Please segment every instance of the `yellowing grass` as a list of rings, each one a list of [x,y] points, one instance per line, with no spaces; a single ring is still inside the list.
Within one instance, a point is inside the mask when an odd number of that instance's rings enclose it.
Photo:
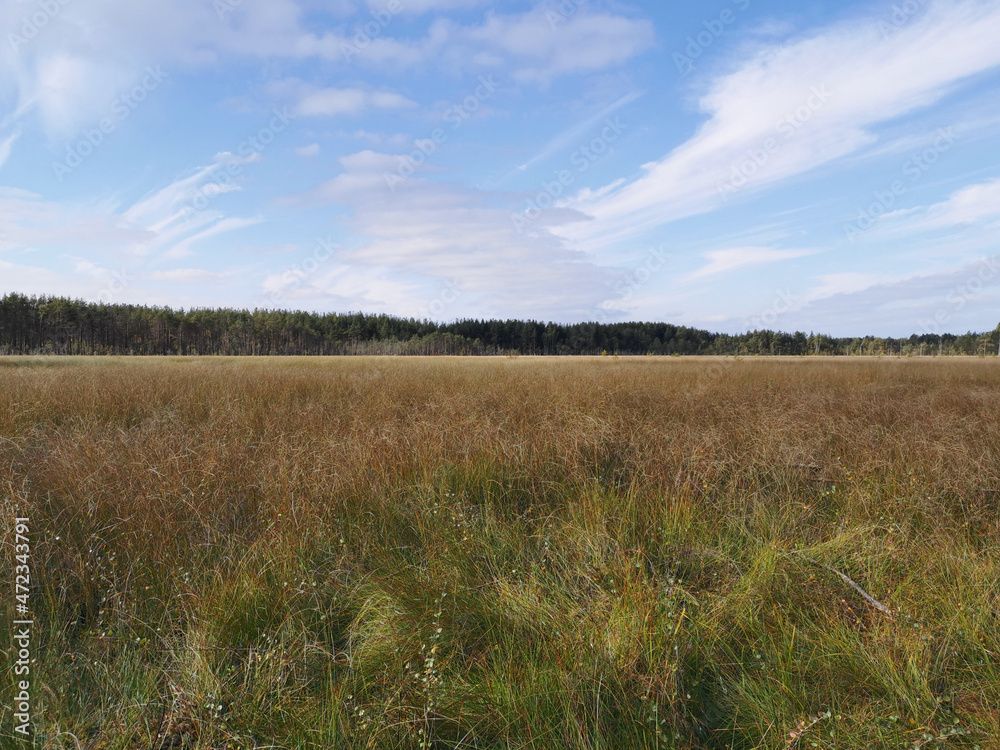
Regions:
[[[752,360],[609,358],[584,359],[0,359],[0,468],[5,518],[31,517],[36,638],[33,692],[37,747],[62,748],[729,748],[1000,747],[1000,363],[989,360]],[[838,573],[893,611],[887,616],[865,601]],[[12,534],[5,534],[3,568],[13,573]],[[12,595],[0,607],[14,620]],[[6,680],[2,705],[14,701]]]

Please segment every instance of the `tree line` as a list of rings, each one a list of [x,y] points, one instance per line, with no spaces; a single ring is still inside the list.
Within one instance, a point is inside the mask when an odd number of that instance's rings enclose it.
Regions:
[[[13,293],[0,298],[0,354],[133,355],[563,355],[900,355],[904,356],[997,355],[1000,344],[1000,329],[986,333],[914,335],[904,339],[874,337],[838,338],[812,333],[762,330],[732,335],[661,323],[639,322],[562,324],[512,320],[463,320],[445,323],[361,313],[309,313],[300,311],[213,309],[174,310],[166,307],[96,303],[51,296],[29,296]]]

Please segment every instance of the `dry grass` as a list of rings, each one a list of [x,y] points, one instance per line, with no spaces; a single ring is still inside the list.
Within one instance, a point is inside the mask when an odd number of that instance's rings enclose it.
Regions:
[[[1000,724],[1000,364],[981,360],[722,360],[68,359],[0,359],[0,469],[6,517],[30,515],[34,532],[36,746],[50,748],[730,748],[999,748]],[[842,573],[893,612],[881,613],[833,571]],[[14,557],[8,534],[2,547],[5,570]]]

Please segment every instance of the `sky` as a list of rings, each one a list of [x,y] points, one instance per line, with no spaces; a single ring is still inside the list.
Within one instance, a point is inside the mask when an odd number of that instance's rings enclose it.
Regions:
[[[111,303],[383,313],[445,322],[469,318],[514,318],[561,322],[661,321],[732,333],[764,328],[881,336],[994,330],[1000,313],[1000,0],[701,0],[694,2],[591,0],[174,0],[162,4],[121,0],[0,0],[0,292],[57,295]]]

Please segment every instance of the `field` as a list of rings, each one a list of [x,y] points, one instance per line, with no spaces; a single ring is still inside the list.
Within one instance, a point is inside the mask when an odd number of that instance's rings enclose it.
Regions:
[[[14,517],[30,517],[33,631],[32,709],[36,749],[317,748],[1000,748],[1000,362],[981,359],[604,359],[425,359],[7,358],[0,360],[0,478],[3,508],[4,619],[14,621]],[[12,733],[14,645],[3,634],[2,747],[29,747]]]

